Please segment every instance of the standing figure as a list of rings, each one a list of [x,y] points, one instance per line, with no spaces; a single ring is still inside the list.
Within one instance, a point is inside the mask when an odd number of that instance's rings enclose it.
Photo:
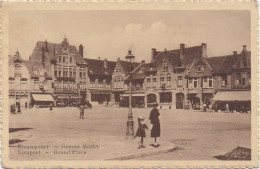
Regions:
[[[157,137],[160,137],[160,125],[159,116],[160,114],[157,108],[158,104],[156,103],[153,104],[153,109],[151,110],[149,118],[150,122],[152,125],[151,133],[151,137],[154,138],[154,143],[150,145],[154,147],[158,147],[160,146],[157,142]]]
[[[27,100],[25,103],[25,107],[27,110]]]
[[[53,106],[51,102],[50,106],[50,110],[53,114]]]
[[[21,115],[21,111],[20,104],[21,103],[17,102],[17,114],[20,113]]]
[[[138,149],[143,148],[145,148],[144,143],[143,145],[144,139],[145,136],[146,138],[145,129],[149,129],[148,128],[144,121],[144,116],[140,116],[138,119],[138,128],[136,133],[136,137],[141,137],[141,142],[139,143],[141,143],[138,148]]]
[[[80,108],[79,106],[80,114],[80,119],[84,119],[84,108],[85,108],[84,104],[81,103]]]

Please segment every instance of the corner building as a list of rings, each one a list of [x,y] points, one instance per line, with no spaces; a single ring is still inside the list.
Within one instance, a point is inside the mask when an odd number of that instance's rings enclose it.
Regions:
[[[52,78],[52,92],[55,98],[56,104],[60,104],[69,105],[79,101],[81,99],[82,95],[86,95],[87,85],[88,81],[87,74],[88,70],[87,69],[87,64],[83,57],[83,46],[81,45],[79,46],[79,50],[77,50],[76,46],[70,45],[67,38],[65,36],[63,40],[60,44],[46,42],[48,40],[37,42],[32,54],[30,57],[30,60],[36,60],[40,62],[46,71]]]

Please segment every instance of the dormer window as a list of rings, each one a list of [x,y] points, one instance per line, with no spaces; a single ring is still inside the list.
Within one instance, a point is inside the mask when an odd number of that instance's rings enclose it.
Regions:
[[[202,72],[204,69],[204,65],[202,61],[201,61],[197,63],[196,68],[197,72]]]
[[[168,71],[168,63],[167,58],[164,58],[162,64],[162,70],[164,71]]]

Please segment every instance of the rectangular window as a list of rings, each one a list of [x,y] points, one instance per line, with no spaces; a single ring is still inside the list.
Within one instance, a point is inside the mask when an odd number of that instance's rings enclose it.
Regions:
[[[161,76],[160,79],[160,84],[161,88],[165,83],[164,82],[164,76]]]
[[[151,78],[147,78],[147,87],[149,88],[151,85]]]
[[[13,80],[9,80],[10,89],[14,89],[15,85],[15,81]]]
[[[207,77],[203,77],[203,88],[207,88],[208,86],[208,78]]]
[[[180,87],[182,87],[183,83],[183,81],[182,76],[178,76],[177,86]]]
[[[195,78],[193,79],[194,83],[194,88],[197,88],[198,86],[198,82],[197,78]]]
[[[160,103],[171,103],[172,101],[172,93],[168,92],[164,92],[166,93],[160,93]]]
[[[222,86],[226,86],[227,84],[227,75],[223,75],[222,78]]]
[[[70,63],[72,63],[72,57],[70,57]]]
[[[55,65],[54,71],[54,75],[57,76],[58,75],[58,71],[56,66]]]
[[[34,89],[39,89],[39,81],[34,81]]]
[[[76,77],[76,68],[73,68],[73,77]]]
[[[59,56],[59,62],[62,62],[62,58],[63,57]]]
[[[102,81],[99,81],[98,84],[98,88],[102,88],[103,84]]]
[[[171,76],[169,75],[167,75],[167,85],[168,87],[171,86]]]
[[[242,78],[242,85],[245,85],[245,78]]]
[[[95,83],[94,82],[90,82],[90,87],[93,88],[95,87]]]
[[[188,83],[188,88],[192,88],[190,89],[194,88],[193,81],[193,79],[191,78],[189,78]]]
[[[213,86],[213,81],[212,77],[208,77],[209,84],[208,85],[211,89]]]

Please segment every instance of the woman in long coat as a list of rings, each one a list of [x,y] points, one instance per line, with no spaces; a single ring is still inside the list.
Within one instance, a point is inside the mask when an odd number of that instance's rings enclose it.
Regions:
[[[149,119],[152,125],[151,133],[151,137],[154,138],[154,144],[153,142],[152,146],[157,147],[160,145],[157,142],[157,137],[160,137],[160,123],[159,116],[160,114],[157,108],[158,104],[156,103],[155,102],[153,108],[150,113]]]

